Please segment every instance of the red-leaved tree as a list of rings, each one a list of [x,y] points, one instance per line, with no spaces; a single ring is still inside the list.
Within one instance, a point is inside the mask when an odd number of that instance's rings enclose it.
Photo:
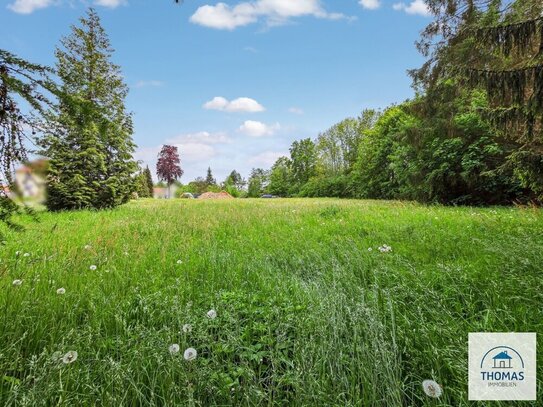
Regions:
[[[180,160],[177,147],[169,145],[164,145],[161,150],[158,157],[157,166],[157,174],[160,180],[162,180],[166,182],[168,186],[168,197],[170,197],[170,187],[172,183],[183,175],[183,171],[180,166]]]

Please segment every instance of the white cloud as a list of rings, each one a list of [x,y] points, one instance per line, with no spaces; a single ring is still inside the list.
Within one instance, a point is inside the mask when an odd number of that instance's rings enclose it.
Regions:
[[[53,0],[15,0],[15,2],[6,6],[11,10],[17,13],[22,14],[29,14],[36,10],[40,9],[45,8],[53,4]]]
[[[206,131],[201,131],[203,132],[192,133],[176,136],[167,140],[167,143],[178,144],[193,143],[216,144],[220,144],[229,143],[232,141],[225,132],[210,133]]]
[[[401,3],[397,3],[393,5],[393,9],[397,11],[404,11],[408,14],[415,15],[428,16],[432,15],[430,11],[424,0],[414,0],[409,4]]]
[[[379,8],[381,4],[380,5],[380,0],[359,0],[359,3],[363,8],[371,10],[374,10]]]
[[[290,154],[287,152],[281,152],[267,151],[256,155],[249,159],[249,163],[257,167],[264,167],[269,168],[275,163],[277,159],[284,156],[288,156]]]
[[[244,97],[238,98],[234,100],[230,101],[223,97],[215,97],[210,101],[206,102],[203,107],[208,110],[216,110],[230,112],[247,112],[251,113],[260,112],[264,111],[265,109],[262,105],[255,100],[250,98]]]
[[[165,84],[161,81],[156,80],[152,80],[146,81],[142,80],[137,82],[136,83],[134,86],[135,88],[152,87],[161,87]]]
[[[246,121],[240,126],[239,131],[244,134],[251,137],[258,137],[269,136],[273,135],[276,131],[280,129],[279,123],[272,125],[268,125],[264,123],[257,121],[253,121],[250,120]]]
[[[304,113],[303,109],[296,107],[290,107],[288,111],[293,114],[299,115],[303,115]]]
[[[238,27],[245,26],[256,22],[261,18],[265,19],[270,26],[283,24],[293,17],[312,16],[319,18],[338,19],[346,18],[343,14],[335,13],[328,13],[320,6],[320,0],[256,0],[241,2],[234,6],[231,6],[222,2],[213,5],[206,5],[199,7],[190,19],[191,22],[197,24],[207,27],[217,29],[232,30]]]
[[[121,5],[124,5],[128,2],[125,0],[95,0],[95,2],[94,2],[96,5],[111,8],[115,8]]]

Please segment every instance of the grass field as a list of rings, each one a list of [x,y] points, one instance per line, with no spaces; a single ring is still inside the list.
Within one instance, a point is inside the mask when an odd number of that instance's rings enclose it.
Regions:
[[[0,405],[208,406],[213,405],[379,406],[471,406],[467,399],[467,332],[488,331],[523,331],[543,333],[543,211],[534,209],[496,208],[446,208],[396,202],[318,200],[136,201],[110,212],[42,213],[38,224],[25,220],[26,232],[9,234],[7,243],[0,248]],[[435,400],[425,395],[420,383],[432,378],[443,386],[443,395]],[[543,374],[543,346],[538,347],[539,401]],[[542,405],[538,403],[471,403],[478,406]],[[184,360],[183,351],[192,346],[198,353],[196,360]],[[72,364],[58,360],[70,350],[79,354]],[[205,316],[210,309],[217,310],[215,320]],[[179,344],[180,353],[170,353],[170,345]],[[377,248],[385,244],[392,248],[384,254]],[[190,332],[182,331],[185,324],[193,326]]]

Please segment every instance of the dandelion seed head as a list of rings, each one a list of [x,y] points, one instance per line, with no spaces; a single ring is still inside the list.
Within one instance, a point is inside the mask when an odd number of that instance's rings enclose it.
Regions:
[[[439,398],[442,394],[442,389],[440,385],[436,382],[433,380],[424,380],[422,384],[423,389],[426,395],[433,398]]]
[[[76,361],[78,357],[78,355],[77,351],[69,351],[62,357],[62,361],[64,364],[68,364],[72,363]]]
[[[210,310],[206,313],[208,314],[206,314],[209,319],[215,319],[217,316],[217,312],[213,309]]]
[[[84,246],[85,251],[86,250],[90,250],[91,249],[91,245],[88,244]]]
[[[177,344],[172,344],[171,346],[170,344],[169,350],[170,354],[177,354],[179,352],[180,348],[181,347]]]
[[[29,257],[30,255],[30,253],[25,253],[24,252],[23,257]]]
[[[192,330],[192,325],[190,324],[184,324],[182,328],[182,331],[185,333],[190,333]]]
[[[97,267],[96,265],[92,265],[88,268],[92,271],[94,271],[98,268]]]
[[[64,295],[66,291],[65,288],[61,287],[62,288],[58,288],[56,291],[57,294],[60,295]]]
[[[184,359],[188,361],[190,361],[196,359],[197,355],[197,351],[193,348],[189,348],[184,351]]]
[[[179,265],[183,263],[183,261],[181,260],[177,260],[176,264],[177,263]]]
[[[21,279],[17,279],[15,280],[14,280],[12,284],[14,285],[12,286],[19,286],[21,285],[23,281]]]
[[[15,256],[18,256],[22,253],[20,251],[16,251],[15,254]]]

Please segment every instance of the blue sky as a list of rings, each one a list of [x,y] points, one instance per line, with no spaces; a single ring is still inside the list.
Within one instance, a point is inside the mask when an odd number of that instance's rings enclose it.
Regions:
[[[233,168],[247,176],[252,167],[269,167],[278,156],[286,154],[293,140],[317,135],[345,117],[356,116],[365,108],[382,108],[413,96],[406,70],[420,66],[423,61],[413,44],[430,19],[422,0],[285,0],[187,0],[180,7],[167,0],[3,0],[0,10],[0,47],[35,62],[54,65],[54,48],[88,6],[95,6],[115,48],[114,61],[120,65],[130,90],[127,107],[134,113],[135,129],[134,139],[138,145],[137,158],[147,163],[153,171],[161,144],[175,144],[179,146],[184,172],[183,183],[204,175],[207,167],[211,167],[217,179],[223,180]]]

